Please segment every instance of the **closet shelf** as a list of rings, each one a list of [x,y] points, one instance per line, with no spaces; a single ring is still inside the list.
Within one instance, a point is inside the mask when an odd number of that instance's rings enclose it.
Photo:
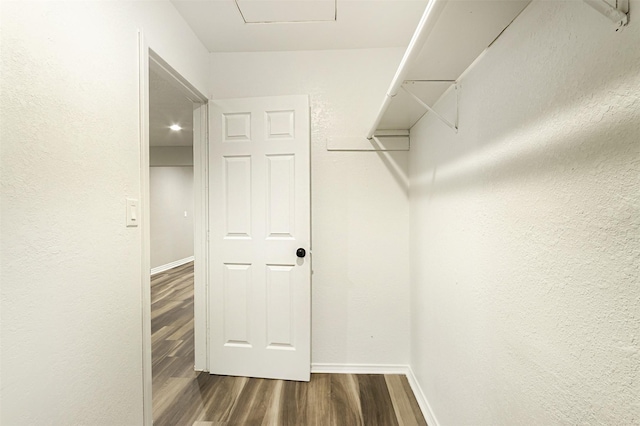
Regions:
[[[598,12],[607,18],[615,24],[617,28],[616,31],[621,28],[628,25],[629,21],[629,0],[613,0],[615,7],[605,0],[584,0],[584,2],[593,8]]]
[[[384,129],[385,136],[398,130],[398,135],[406,135],[408,130],[427,112],[432,112],[446,125],[457,131],[457,112],[450,117],[434,110],[433,106],[444,93],[451,88],[458,91],[457,81],[461,75],[486,48],[499,36],[530,2],[529,0],[429,0],[421,19],[388,89],[377,116],[367,136],[371,140]]]

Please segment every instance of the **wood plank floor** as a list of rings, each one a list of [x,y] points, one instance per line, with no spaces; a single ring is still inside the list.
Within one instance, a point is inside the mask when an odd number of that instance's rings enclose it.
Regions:
[[[151,281],[153,381],[153,402],[154,424],[160,426],[275,425],[357,426],[427,425],[405,376],[391,375],[312,374],[310,383],[213,375],[193,372],[193,262],[153,276]]]

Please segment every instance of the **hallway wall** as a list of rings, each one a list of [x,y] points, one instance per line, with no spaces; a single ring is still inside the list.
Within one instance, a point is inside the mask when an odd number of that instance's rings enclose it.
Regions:
[[[581,1],[534,1],[461,79],[458,135],[428,114],[411,131],[411,281],[412,342],[411,365],[440,425],[591,424],[637,424],[640,420],[640,178],[640,1],[631,1],[631,24],[618,33],[612,23]],[[451,97],[445,97],[437,107],[449,114]]]
[[[150,167],[150,210],[151,269],[194,256],[194,180],[193,167]]]
[[[6,425],[142,425],[142,413],[141,228],[125,228],[125,197],[140,198],[140,173],[138,29],[142,29],[151,47],[202,92],[207,93],[208,53],[168,1],[34,2],[2,2],[0,18],[1,36],[0,165],[2,192],[0,237],[1,289],[1,424]]]

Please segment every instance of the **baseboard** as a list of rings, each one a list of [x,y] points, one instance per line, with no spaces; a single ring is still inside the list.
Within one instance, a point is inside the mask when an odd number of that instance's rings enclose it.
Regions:
[[[383,364],[347,364],[325,363],[311,363],[311,373],[324,373],[347,374],[401,374],[406,375],[409,370],[409,366],[405,365]]]
[[[429,426],[439,426],[439,423],[433,411],[416,378],[410,366],[406,368],[408,370],[406,375],[411,388],[414,394],[426,421]]]
[[[177,260],[164,265],[159,266],[151,269],[151,273],[152,277],[154,275],[168,270],[185,264],[194,261],[194,256],[191,256],[186,258]]]

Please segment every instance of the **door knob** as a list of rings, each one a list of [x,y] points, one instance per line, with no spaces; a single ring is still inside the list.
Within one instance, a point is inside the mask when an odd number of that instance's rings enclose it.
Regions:
[[[296,252],[296,256],[300,258],[304,258],[306,256],[306,252],[304,248],[298,248]]]

